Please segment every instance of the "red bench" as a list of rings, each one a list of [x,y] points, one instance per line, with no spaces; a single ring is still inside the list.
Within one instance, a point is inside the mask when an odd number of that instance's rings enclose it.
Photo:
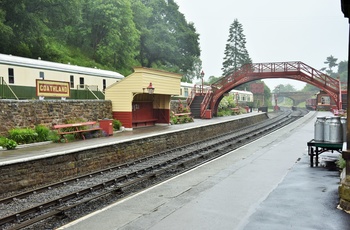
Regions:
[[[64,138],[66,142],[68,142],[64,135],[68,134],[72,134],[79,133],[84,141],[86,139],[84,133],[88,132],[99,131],[103,129],[97,126],[96,125],[97,122],[93,121],[88,121],[90,122],[85,122],[70,124],[66,124],[54,125],[53,128],[57,130],[59,135],[60,135],[60,140]],[[68,131],[67,131],[63,129],[68,129]]]
[[[159,119],[146,119],[142,120],[133,120],[132,122],[133,128],[142,127],[148,126],[152,126],[156,124],[154,123]]]

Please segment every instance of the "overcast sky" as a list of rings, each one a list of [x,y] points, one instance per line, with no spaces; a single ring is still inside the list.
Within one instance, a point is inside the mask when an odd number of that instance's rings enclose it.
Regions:
[[[332,55],[340,61],[345,61],[348,57],[349,24],[341,11],[340,0],[248,0],[218,0],[214,1],[194,0],[175,0],[188,22],[193,22],[200,36],[201,58],[206,80],[212,75],[217,77],[223,75],[221,71],[225,47],[228,37],[229,28],[235,18],[241,23],[246,37],[246,47],[254,63],[269,62],[301,61],[318,70],[326,66],[324,62],[328,56]],[[305,84],[294,80],[264,80],[272,91],[277,84],[291,84],[297,89],[302,89]]]

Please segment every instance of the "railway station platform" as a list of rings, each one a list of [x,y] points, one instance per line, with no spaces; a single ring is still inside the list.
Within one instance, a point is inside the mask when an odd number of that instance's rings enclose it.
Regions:
[[[155,186],[135,195],[126,198],[112,205],[59,228],[59,230],[84,230],[88,229],[111,230],[125,230],[129,229],[138,230],[188,229],[195,230],[210,229],[278,230],[283,229],[314,230],[325,229],[332,230],[349,229],[350,223],[350,216],[337,208],[338,199],[339,172],[322,167],[310,168],[307,152],[307,141],[313,138],[314,123],[317,115],[327,115],[322,112],[311,112],[292,124],[291,124],[209,163],[196,168],[184,174]]]
[[[59,155],[65,154],[70,152],[83,150],[91,148],[129,141],[135,139],[150,137],[156,135],[179,131],[212,124],[220,123],[231,120],[236,120],[247,117],[255,116],[262,113],[255,112],[227,117],[216,117],[207,120],[197,119],[193,122],[175,125],[159,125],[134,129],[131,131],[114,132],[113,136],[96,138],[66,143],[56,143],[48,142],[31,144],[19,146],[14,150],[4,150],[0,149],[0,166],[44,158]],[[269,118],[276,115],[273,113],[268,113]]]

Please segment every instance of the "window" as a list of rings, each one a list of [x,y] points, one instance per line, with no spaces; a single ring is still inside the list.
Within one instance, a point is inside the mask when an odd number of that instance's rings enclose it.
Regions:
[[[74,88],[74,75],[70,75],[70,88]]]
[[[44,80],[44,72],[41,72],[40,70],[39,74],[39,78],[43,80]]]
[[[84,79],[85,78],[81,77],[79,79],[80,88],[84,88]]]
[[[183,96],[188,97],[188,88],[185,88],[184,91],[184,92],[185,95]]]
[[[14,84],[14,69],[13,68],[9,68],[8,71],[8,81],[10,84]]]
[[[103,79],[103,93],[105,91],[106,87],[106,81],[107,80]]]

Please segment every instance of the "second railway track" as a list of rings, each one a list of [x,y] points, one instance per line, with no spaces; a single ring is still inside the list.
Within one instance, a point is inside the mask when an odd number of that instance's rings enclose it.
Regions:
[[[165,180],[206,162],[221,156],[237,148],[263,136],[294,121],[305,114],[299,111],[294,111],[292,117],[292,111],[285,111],[277,116],[266,121],[228,133],[214,137],[208,140],[195,143],[159,153],[111,168],[57,183],[0,200],[0,229],[54,229],[79,217],[118,200],[128,195]]]

